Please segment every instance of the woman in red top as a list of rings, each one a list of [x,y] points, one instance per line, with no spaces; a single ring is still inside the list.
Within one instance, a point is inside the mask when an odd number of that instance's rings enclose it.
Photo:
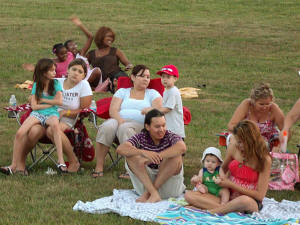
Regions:
[[[233,129],[233,136],[226,152],[226,157],[222,166],[224,173],[229,172],[229,178],[223,176],[215,181],[222,187],[229,188],[231,192],[230,199],[228,203],[222,205],[220,198],[208,193],[204,194],[197,192],[190,191],[185,194],[186,201],[192,206],[203,209],[207,209],[212,213],[222,213],[237,212],[250,213],[259,211],[262,207],[262,201],[266,194],[270,175],[271,161],[272,161],[267,147],[256,124],[249,120],[243,120],[236,125]]]

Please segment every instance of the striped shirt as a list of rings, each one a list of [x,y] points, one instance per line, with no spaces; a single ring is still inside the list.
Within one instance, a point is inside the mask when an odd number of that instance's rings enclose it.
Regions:
[[[168,130],[166,131],[165,135],[160,141],[159,145],[155,145],[148,131],[144,129],[141,132],[133,136],[130,139],[126,140],[132,144],[132,145],[138,149],[141,149],[149,151],[153,151],[158,153],[165,150],[170,147],[174,145],[179,141],[182,141],[182,138],[178,135]],[[148,166],[153,169],[158,169],[158,165],[156,164],[149,164]]]

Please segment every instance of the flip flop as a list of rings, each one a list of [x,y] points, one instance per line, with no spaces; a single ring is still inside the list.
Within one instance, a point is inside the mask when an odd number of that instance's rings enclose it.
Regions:
[[[98,172],[94,171],[91,173],[91,176],[94,178],[103,177],[104,174],[103,171]]]
[[[60,173],[64,174],[68,173],[67,167],[66,164],[58,164],[57,167]],[[64,168],[66,169],[61,169]]]
[[[13,175],[14,174],[12,170],[9,166],[5,166],[7,167],[0,167],[0,172],[8,176],[11,175]]]
[[[126,172],[121,174],[117,177],[120,179],[130,179],[130,176],[128,172]]]

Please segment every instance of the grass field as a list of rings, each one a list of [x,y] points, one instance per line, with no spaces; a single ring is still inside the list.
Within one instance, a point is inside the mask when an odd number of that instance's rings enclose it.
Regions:
[[[24,0],[20,1],[0,0],[1,9],[0,14],[0,108],[8,105],[10,95],[15,94],[19,103],[24,103],[29,95],[28,91],[14,89],[15,84],[32,78],[32,74],[23,70],[21,64],[28,62],[35,63],[39,58],[51,56],[52,45],[70,39],[76,40],[80,48],[86,39],[79,30],[67,19],[72,15],[77,15],[93,33],[102,25],[110,26],[117,34],[115,45],[121,49],[133,64],[145,64],[150,67],[152,75],[164,64],[174,64],[178,67],[180,76],[177,87],[207,85],[199,93],[199,98],[191,100],[184,100],[184,105],[190,108],[192,115],[192,123],[186,127],[188,153],[185,158],[185,182],[190,189],[189,178],[198,171],[202,151],[209,146],[217,146],[217,138],[215,134],[225,129],[234,110],[241,100],[249,96],[250,89],[255,83],[266,81],[270,83],[276,96],[276,101],[286,114],[300,95],[299,59],[300,51],[300,2],[296,0],[239,0],[233,1],[167,0],[163,1],[155,0],[149,1],[129,0],[119,1],[73,0],[69,1],[49,0]],[[123,170],[123,163],[117,168],[108,172],[100,179],[91,179],[90,174],[96,162],[84,163],[84,174],[71,176],[49,176],[44,174],[48,166],[53,166],[45,162],[27,177],[8,177],[0,176],[0,224],[141,224],[142,222],[113,214],[93,215],[71,211],[77,200],[90,201],[100,197],[111,195],[113,188],[126,189],[131,188],[131,182],[117,179],[118,174]],[[11,159],[13,139],[18,126],[14,120],[7,118],[6,110],[0,110],[0,165],[9,165]],[[300,191],[268,191],[267,196],[277,199],[300,200]],[[299,142],[300,128],[294,125],[294,135],[288,146],[291,152],[296,152],[295,145]],[[93,139],[96,133],[91,124],[85,122]],[[102,98],[104,94],[95,94],[94,99]]]

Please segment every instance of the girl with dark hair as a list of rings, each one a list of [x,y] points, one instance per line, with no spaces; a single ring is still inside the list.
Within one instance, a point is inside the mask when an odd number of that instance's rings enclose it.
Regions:
[[[54,79],[56,74],[55,69],[55,63],[50,59],[45,58],[38,61],[35,68],[33,76],[34,82],[30,99],[32,111],[30,115],[24,122],[18,130],[15,137],[13,154],[19,154],[22,150],[23,146],[26,145],[26,136],[30,129],[36,125],[40,124],[44,127],[49,127],[53,132],[53,140],[55,145],[56,145],[58,157],[58,163],[57,168],[63,173],[67,171],[63,156],[62,144],[62,140],[60,134],[59,118],[58,105],[62,105],[62,88],[59,82]],[[1,168],[1,172],[5,173],[5,172],[9,175],[15,172],[12,167],[4,167],[6,168]],[[20,171],[25,175],[27,172],[24,168],[24,171]]]
[[[225,177],[222,177],[215,182],[225,188],[229,188],[231,193],[229,202],[222,205],[220,198],[208,193],[204,194],[190,191],[185,193],[185,198],[190,205],[203,209],[207,209],[212,213],[223,213],[236,212],[249,213],[256,212],[262,209],[262,201],[267,192],[270,174],[271,164],[272,160],[267,147],[257,125],[253,122],[249,120],[242,120],[233,129],[233,135],[227,150],[225,159],[222,168],[224,172],[229,174],[229,178]]]
[[[56,78],[59,78],[67,76],[67,72],[69,63],[74,59],[74,57],[72,53],[67,51],[67,49],[62,43],[58,43],[53,46],[52,53],[56,55],[58,57],[52,60],[56,63]]]
[[[98,49],[90,51],[87,55],[88,60],[90,64],[94,67],[99,67],[102,72],[102,80],[105,81],[108,77],[113,84],[110,91],[114,93],[114,88],[118,84],[116,84],[118,77],[125,76],[129,76],[125,72],[120,69],[119,62],[121,62],[125,67],[125,71],[130,70],[133,66],[128,60],[124,53],[119,49],[112,47],[112,45],[115,39],[115,34],[111,28],[103,26],[104,27],[100,27],[95,36],[94,41]]]

